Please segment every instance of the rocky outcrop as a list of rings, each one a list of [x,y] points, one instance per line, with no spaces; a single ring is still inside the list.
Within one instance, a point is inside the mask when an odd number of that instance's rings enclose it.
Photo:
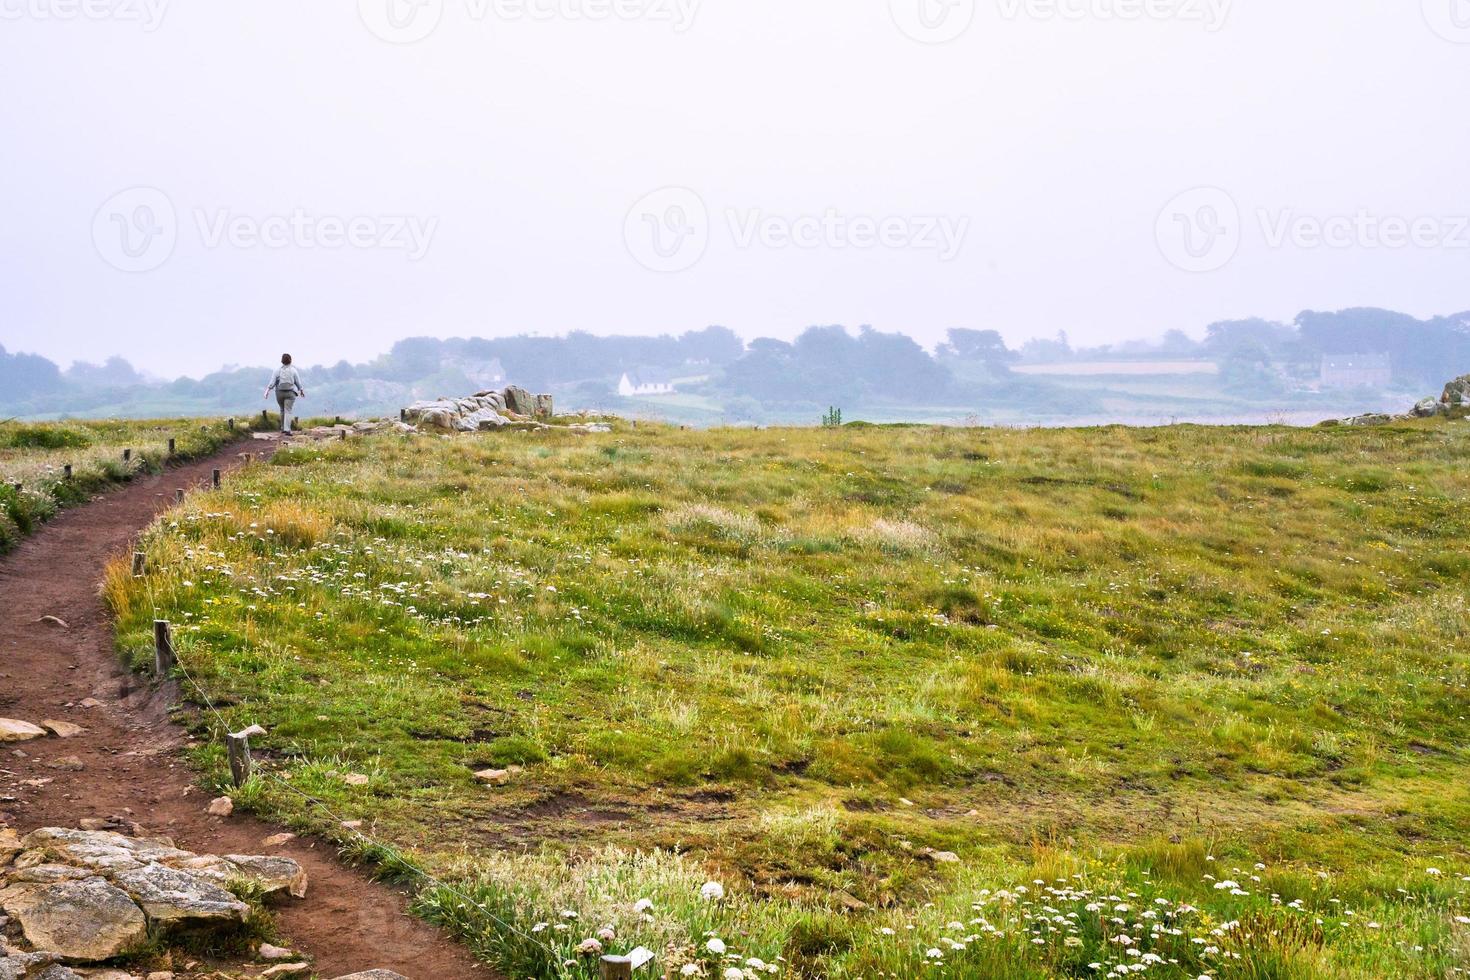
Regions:
[[[51,884],[19,883],[0,891],[0,906],[18,922],[28,943],[40,951],[54,954],[69,962],[97,962],[117,956],[143,944],[148,938],[148,921],[142,909],[123,891],[99,876]]]
[[[58,962],[75,964],[99,962],[124,954],[160,932],[229,929],[243,924],[251,909],[228,889],[237,884],[263,895],[282,894],[305,896],[307,875],[293,860],[279,856],[201,855],[178,848],[167,838],[128,837],[117,832],[49,827],[21,837],[7,828],[0,828],[0,909],[17,923],[20,937],[35,953],[53,956],[24,966],[14,953],[0,960],[0,980],[7,980],[6,969],[17,977],[43,976],[34,969]]]
[[[444,398],[416,403],[402,410],[402,422],[418,432],[461,433],[496,431],[568,431],[586,434],[612,431],[609,425],[591,422],[566,425],[553,425],[546,421],[554,416],[555,409],[553,396],[546,394],[533,395],[521,387],[512,386],[499,391],[482,391],[470,397],[454,399]]]
[[[1398,421],[1441,417],[1450,418],[1464,417],[1470,410],[1470,375],[1464,375],[1448,383],[1439,399],[1429,397],[1418,401],[1408,413],[1397,415],[1378,413],[1370,413],[1346,419],[1329,421],[1324,425],[1376,426]]]

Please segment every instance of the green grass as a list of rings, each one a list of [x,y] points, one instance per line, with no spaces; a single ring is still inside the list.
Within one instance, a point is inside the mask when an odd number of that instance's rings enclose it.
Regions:
[[[418,906],[515,976],[594,976],[575,948],[606,925],[610,952],[646,944],[670,964],[721,977],[733,951],[802,976],[1101,976],[1156,955],[1150,975],[1188,978],[1451,977],[1470,969],[1467,746],[1470,681],[1470,426],[1454,421],[1366,429],[1196,428],[1025,431],[873,427],[693,432],[643,425],[602,436],[503,434],[455,439],[386,437],[289,449],[175,510],[147,535],[149,577],[111,568],[107,586],[127,656],[145,664],[155,615],[174,621],[183,661],[236,727],[261,723],[264,773],[240,795],[244,805],[351,844],[338,819],[359,819],[403,875],[425,868],[454,887],[422,889]],[[223,752],[212,737],[197,755],[210,780],[223,780]],[[476,769],[521,766],[504,787],[480,786]],[[705,880],[723,883],[724,900],[700,899]],[[729,947],[723,958],[705,948],[711,932]]]
[[[238,437],[220,420],[176,419],[141,421],[79,421],[27,424],[12,421],[0,422],[0,554],[12,548],[18,540],[65,507],[84,502],[109,487],[126,481],[139,474],[159,472],[169,460],[168,439],[175,438],[174,461],[184,461],[209,455]],[[72,479],[64,479],[64,466],[73,465]],[[131,459],[123,460],[123,450],[131,450]]]

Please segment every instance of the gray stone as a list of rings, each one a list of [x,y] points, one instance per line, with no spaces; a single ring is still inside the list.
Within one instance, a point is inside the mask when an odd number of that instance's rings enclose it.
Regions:
[[[1446,406],[1460,406],[1470,404],[1470,373],[1457,378],[1447,384],[1444,390],[1441,400]]]
[[[409,978],[392,971],[381,969],[373,969],[340,976],[333,980],[409,980]]]
[[[60,958],[57,954],[49,952],[30,953],[6,952],[0,944],[0,980],[83,980],[78,974],[58,962]]]
[[[534,414],[535,406],[531,395],[526,389],[511,385],[504,390],[504,399],[507,410],[511,413],[523,416],[530,416]]]
[[[254,882],[266,896],[284,891],[296,898],[304,898],[308,888],[308,876],[304,869],[294,860],[279,856],[262,856],[228,855],[224,858],[238,869],[238,874]]]
[[[248,906],[217,885],[200,877],[160,864],[150,864],[144,867],[117,873],[112,877],[116,884],[128,892],[154,924],[195,926],[243,922],[249,910]]]
[[[98,876],[82,880],[46,885],[14,885],[0,892],[0,904],[20,925],[26,940],[34,947],[52,952],[70,962],[96,962],[117,956],[141,944],[147,937],[147,920],[142,910],[125,893]]]
[[[179,850],[166,841],[125,837],[115,832],[75,830],[66,828],[42,828],[28,835],[22,842],[25,848],[54,855],[67,863],[87,868],[105,874],[139,867],[149,863],[181,859],[192,856],[191,852]]]
[[[551,418],[554,414],[554,397],[550,394],[537,394],[534,399],[534,415],[541,418]]]

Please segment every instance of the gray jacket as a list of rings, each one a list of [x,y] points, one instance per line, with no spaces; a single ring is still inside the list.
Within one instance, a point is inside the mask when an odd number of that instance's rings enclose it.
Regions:
[[[299,374],[293,366],[282,365],[274,374],[267,390],[275,390],[278,398],[289,396],[299,396],[304,394]]]

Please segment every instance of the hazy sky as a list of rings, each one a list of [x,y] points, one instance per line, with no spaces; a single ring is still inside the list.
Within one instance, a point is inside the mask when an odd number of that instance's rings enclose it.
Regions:
[[[66,361],[122,354],[153,373],[202,372],[226,363],[266,363],[288,348],[304,363],[369,358],[403,335],[672,332],[723,323],[745,335],[791,336],[813,323],[871,324],[934,343],[951,326],[998,328],[1013,342],[1062,330],[1088,344],[1256,314],[1288,319],[1302,309],[1381,305],[1424,316],[1469,309],[1470,0],[1190,0],[126,0],[0,0],[0,344]]]

